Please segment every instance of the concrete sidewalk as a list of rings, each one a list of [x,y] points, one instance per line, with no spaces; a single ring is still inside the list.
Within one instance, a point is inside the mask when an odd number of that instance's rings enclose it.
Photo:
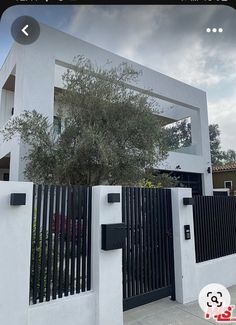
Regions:
[[[209,320],[205,320],[203,311],[199,308],[198,302],[195,302],[183,305],[176,302],[169,299],[171,298],[165,298],[146,305],[124,312],[124,325],[195,325],[214,324],[218,324],[213,319]],[[231,296],[231,304],[236,306],[236,286],[229,288]],[[236,317],[236,310],[234,310],[233,316]]]

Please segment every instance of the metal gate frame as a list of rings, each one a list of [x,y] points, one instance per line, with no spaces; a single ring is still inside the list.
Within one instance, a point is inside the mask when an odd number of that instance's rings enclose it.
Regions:
[[[124,311],[166,297],[171,296],[171,300],[175,300],[174,265],[173,238],[171,195],[171,190],[167,189],[124,187],[122,189],[122,217],[127,227],[127,234],[125,246],[123,250],[123,307]]]

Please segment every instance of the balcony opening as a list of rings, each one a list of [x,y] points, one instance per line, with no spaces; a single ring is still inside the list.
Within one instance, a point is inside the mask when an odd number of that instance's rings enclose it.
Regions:
[[[196,154],[196,149],[192,142],[191,118],[192,117],[187,117],[182,119],[181,119],[171,123],[164,126],[164,132],[165,140],[166,144],[169,149],[169,151],[182,153],[191,154]]]

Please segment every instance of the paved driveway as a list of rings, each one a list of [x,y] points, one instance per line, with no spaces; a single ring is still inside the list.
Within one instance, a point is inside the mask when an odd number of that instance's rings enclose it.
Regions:
[[[168,298],[165,298],[158,301],[124,312],[124,325],[193,325],[220,324],[212,320],[205,320],[204,315],[197,302],[187,304],[183,305],[176,302],[172,301]],[[231,304],[236,305],[236,286],[229,288],[231,296]],[[236,310],[234,310],[234,317],[236,317]],[[224,324],[230,324],[225,322],[224,322]]]

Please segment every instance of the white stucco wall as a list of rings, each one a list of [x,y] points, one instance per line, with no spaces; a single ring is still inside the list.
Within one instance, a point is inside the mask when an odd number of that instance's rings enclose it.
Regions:
[[[11,182],[0,182],[0,236],[1,240],[0,245],[0,258],[1,262],[0,271],[0,325],[28,325],[29,291],[30,267],[31,239],[32,202],[33,184],[31,183]],[[26,193],[26,206],[10,206],[10,193]]]
[[[208,261],[200,263],[196,263],[196,267],[197,283],[198,286],[197,291],[199,293],[201,289],[205,286],[210,283],[219,283],[227,287],[231,286],[236,285],[236,254],[232,254],[227,256]]]
[[[192,193],[191,189],[185,188],[176,188],[171,190],[172,200],[173,228],[174,255],[175,271],[175,280],[176,296],[176,300],[181,303],[187,303],[196,300],[197,293],[196,282],[196,272],[195,253],[194,234],[194,230],[192,212],[192,205],[186,206],[183,205],[183,197],[192,197]],[[191,236],[191,240],[185,240],[184,231],[184,225],[190,225]]]
[[[87,292],[68,297],[63,298],[29,307],[29,325],[61,325],[59,324],[73,325],[77,324],[84,325],[96,325],[95,316],[95,292]]]
[[[92,248],[92,285],[93,289],[96,293],[96,325],[123,325],[123,297],[122,274],[122,249],[120,249],[105,251],[101,249],[101,225],[106,224],[121,223],[122,219],[121,202],[113,203],[108,203],[107,198],[108,193],[120,193],[121,198],[121,186],[94,186],[92,190]]]
[[[14,106],[14,92],[3,89],[2,88],[2,93],[0,105],[0,128],[2,128],[12,115],[12,109]]]

